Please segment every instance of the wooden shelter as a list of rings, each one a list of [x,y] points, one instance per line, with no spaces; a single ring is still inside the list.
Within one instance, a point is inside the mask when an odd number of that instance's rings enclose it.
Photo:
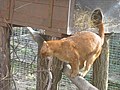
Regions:
[[[45,32],[47,35],[58,36],[62,34],[63,33],[67,33],[67,28],[69,24],[68,22],[70,18],[70,12],[73,7],[75,0],[0,0],[0,26],[6,26],[6,24],[11,24],[17,26],[27,26],[40,29],[46,30],[46,32]]]

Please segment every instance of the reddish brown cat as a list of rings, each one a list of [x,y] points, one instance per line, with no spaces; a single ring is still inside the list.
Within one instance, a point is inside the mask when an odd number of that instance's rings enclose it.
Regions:
[[[71,66],[71,77],[74,77],[78,75],[79,74],[79,70],[83,68],[84,66],[84,69],[82,73],[80,74],[83,76],[85,76],[89,70],[91,66],[98,56],[100,55],[103,43],[104,43],[104,28],[102,20],[102,14],[100,9],[95,9],[91,16],[91,20],[95,26],[99,29],[99,35],[96,34],[92,32],[88,31],[82,31],[77,33],[72,36],[59,40],[44,41],[43,45],[41,49],[41,55],[44,57],[50,56],[54,56],[58,58],[62,61],[65,62],[69,63]]]

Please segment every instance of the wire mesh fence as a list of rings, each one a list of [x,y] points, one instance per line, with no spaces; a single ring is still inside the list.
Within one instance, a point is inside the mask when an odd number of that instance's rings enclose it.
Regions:
[[[36,73],[34,73],[37,69],[37,53],[38,49],[37,42],[36,44],[30,35],[29,32],[26,28],[20,28],[16,27],[12,32],[11,39],[11,72],[13,76],[14,82],[12,89],[13,90],[36,90]],[[120,86],[120,34],[114,34],[110,39],[110,58],[109,75],[109,85],[108,90],[119,90]],[[64,75],[63,75],[61,80],[58,85],[59,86],[59,90],[75,90],[76,88],[76,86],[72,84],[72,82]],[[86,79],[92,83],[92,68],[91,71],[87,74]]]
[[[36,44],[30,35],[29,32],[26,28],[22,28],[21,26],[21,28],[15,27],[12,32],[10,44],[11,44],[11,67],[12,65],[11,70],[13,76],[14,82],[15,80],[15,85],[13,86],[13,90],[15,89],[16,90],[35,90],[36,84],[36,73],[33,72],[36,71],[37,65],[37,42]]]
[[[114,34],[110,39],[110,56],[109,71],[109,90],[119,90],[120,88],[120,34],[118,33],[116,34]]]

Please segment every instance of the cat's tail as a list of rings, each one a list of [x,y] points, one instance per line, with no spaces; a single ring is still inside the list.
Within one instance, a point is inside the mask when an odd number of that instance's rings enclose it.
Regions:
[[[104,28],[103,19],[103,15],[101,9],[95,9],[92,14],[91,16],[91,20],[95,27],[97,27],[99,30],[99,35],[101,38],[102,46],[104,42]]]

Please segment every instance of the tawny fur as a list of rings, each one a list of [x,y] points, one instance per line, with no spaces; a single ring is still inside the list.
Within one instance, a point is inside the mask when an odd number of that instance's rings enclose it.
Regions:
[[[44,41],[43,45],[41,49],[41,55],[44,57],[50,56],[54,56],[58,58],[62,61],[65,62],[69,63],[71,66],[71,77],[74,77],[78,75],[79,74],[79,70],[83,68],[84,66],[84,64],[86,64],[84,69],[82,73],[80,74],[84,77],[86,75],[93,63],[100,54],[101,52],[102,47],[104,40],[104,29],[102,21],[102,16],[101,11],[100,9],[96,9],[91,16],[91,19],[93,23],[99,30],[99,35],[98,35],[94,33],[89,31],[85,31],[79,32],[77,33],[72,36],[59,40]]]

